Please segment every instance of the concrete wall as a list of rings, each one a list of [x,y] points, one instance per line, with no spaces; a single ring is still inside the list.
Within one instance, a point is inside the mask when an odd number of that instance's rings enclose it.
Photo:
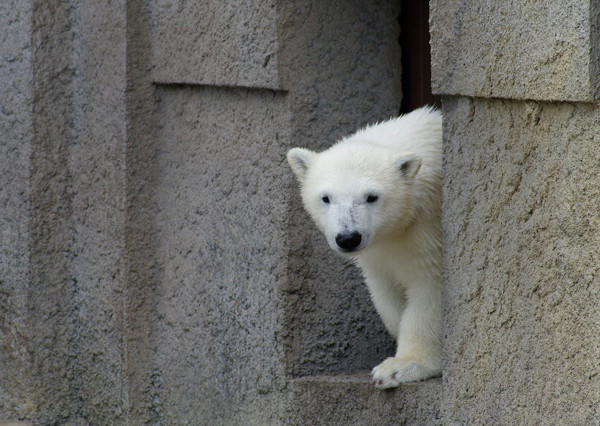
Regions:
[[[0,204],[2,211],[0,218],[0,236],[2,243],[0,247],[0,313],[2,317],[0,332],[0,365],[4,366],[0,371],[1,390],[0,401],[5,416],[18,416],[27,409],[27,399],[29,356],[27,352],[28,331],[26,325],[27,317],[29,270],[29,223],[31,218],[29,206],[29,168],[31,152],[32,124],[31,106],[33,99],[33,89],[31,85],[31,31],[29,23],[31,16],[31,7],[18,8],[8,2],[0,4],[0,26],[3,30],[0,39],[1,55],[0,74],[14,76],[14,84],[0,84],[0,97],[3,101],[0,107],[0,132],[3,136],[0,146]]]
[[[600,280],[599,275],[600,201],[600,110],[598,106],[598,4],[590,1],[556,2],[498,3],[490,4],[433,0],[431,17],[433,88],[444,97],[444,204],[443,211],[445,259],[445,358],[442,400],[442,416],[448,424],[597,424],[600,420]]]
[[[76,7],[72,2],[35,1],[31,2],[2,2],[1,47],[2,88],[1,103],[1,210],[2,256],[0,260],[0,356],[2,360],[0,391],[0,417],[34,419],[39,424],[123,419],[127,388],[124,378],[124,323],[123,294],[125,263],[123,256],[125,215],[125,116],[124,9],[115,2],[106,6]],[[99,22],[111,22],[111,26],[101,27]]]
[[[393,344],[372,307],[356,270],[333,256],[301,207],[297,185],[283,157],[292,145],[321,149],[363,124],[397,114],[401,100],[398,1],[309,2],[305,1],[220,2],[113,1],[107,2],[33,1],[0,4],[0,358],[0,417],[40,424],[536,424],[592,424],[600,422],[598,278],[599,211],[598,86],[598,5],[588,1],[485,4],[459,0],[431,2],[433,87],[444,96],[445,377],[384,392],[374,391],[365,371],[393,352]]]
[[[32,1],[3,3],[1,16],[2,126],[0,199],[2,203],[0,386],[0,418],[19,419],[41,424],[201,423],[222,424],[303,424],[312,413],[321,380],[295,383],[292,379],[316,374],[365,370],[393,351],[393,340],[386,335],[356,271],[330,254],[324,241],[301,208],[296,183],[284,159],[290,146],[324,147],[364,124],[396,114],[401,101],[398,3],[393,1],[316,4],[290,1],[182,3],[137,1],[98,3]],[[365,374],[350,381],[364,391],[371,388]],[[381,397],[378,404],[397,407]],[[356,407],[369,419],[372,411]],[[342,397],[346,387],[333,386]]]
[[[160,2],[140,3],[129,24],[136,29],[129,35],[139,54],[130,64],[132,84],[128,163],[130,195],[127,241],[130,262],[129,345],[130,403],[136,419],[160,423],[191,422],[206,418],[221,424],[272,424],[288,417],[290,376],[369,368],[391,345],[355,272],[329,254],[324,241],[301,211],[296,184],[284,159],[286,150],[295,145],[324,146],[362,123],[394,114],[399,108],[400,94],[397,7],[383,2],[371,9],[363,2],[347,5],[311,6],[303,2],[249,3],[237,9],[217,1],[213,4],[214,14],[205,14],[205,5],[189,3],[182,12]],[[331,47],[337,31],[346,32],[352,38]],[[372,333],[361,333],[357,324],[376,324]],[[226,32],[235,33],[236,47],[222,32],[224,15]],[[366,49],[355,41],[363,38],[376,41]],[[338,75],[353,75],[341,82]]]

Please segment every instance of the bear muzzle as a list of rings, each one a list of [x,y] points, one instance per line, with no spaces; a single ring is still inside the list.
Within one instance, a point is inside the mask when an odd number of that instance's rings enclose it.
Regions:
[[[353,231],[355,232],[349,232],[339,233],[335,238],[336,244],[342,251],[347,252],[351,252],[355,250],[359,247],[362,240],[362,236],[359,232]]]

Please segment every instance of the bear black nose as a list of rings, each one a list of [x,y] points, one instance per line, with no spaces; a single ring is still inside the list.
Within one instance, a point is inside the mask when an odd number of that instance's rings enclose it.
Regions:
[[[345,251],[352,251],[360,245],[361,241],[361,234],[355,231],[356,232],[351,232],[341,233],[336,236],[336,241],[337,245]]]

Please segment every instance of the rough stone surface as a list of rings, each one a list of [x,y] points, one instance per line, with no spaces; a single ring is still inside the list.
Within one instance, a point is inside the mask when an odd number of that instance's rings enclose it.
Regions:
[[[431,426],[443,424],[440,409],[440,396],[442,388],[442,379],[434,379],[419,383],[405,384],[396,389],[374,392],[368,372],[363,372],[351,375],[344,375],[305,377],[293,380],[291,386],[294,402],[290,405],[286,414],[284,424],[291,425],[383,425],[424,425]]]
[[[149,48],[151,59],[151,78],[155,81],[165,83],[177,83],[257,87],[276,89],[280,88],[277,65],[277,12],[275,0],[259,1],[247,0],[232,2],[217,0],[198,2],[176,2],[161,0],[155,0],[147,3],[150,12],[149,39]]]
[[[72,136],[71,130],[72,66],[69,61],[72,23],[68,2],[33,2],[31,39],[32,47],[32,84],[34,95],[31,106],[33,126],[31,141],[29,238],[28,242],[30,279],[27,286],[27,328],[29,335],[27,346],[31,359],[30,371],[37,380],[33,380],[28,395],[31,400],[31,412],[42,424],[54,418],[64,421],[72,415],[76,418],[82,406],[72,399],[70,380],[79,377],[77,358],[69,355],[75,351],[76,326],[71,315],[73,309],[74,281],[69,271],[70,245],[73,236],[70,218],[69,172],[67,167]]]
[[[159,87],[157,94],[159,100],[154,138],[144,146],[152,176],[146,176],[142,191],[147,192],[144,204],[135,206],[136,215],[147,215],[153,218],[144,229],[144,242],[149,247],[142,252],[151,271],[146,277],[147,303],[138,314],[154,322],[146,341],[148,357],[142,367],[151,381],[150,420],[161,423],[193,423],[199,419],[216,419],[223,424],[238,423],[250,418],[258,424],[270,424],[279,414],[269,408],[283,385],[281,325],[278,303],[286,273],[286,241],[285,234],[288,172],[282,161],[288,139],[286,125],[289,120],[283,95],[259,90],[186,87],[182,88]]]
[[[126,314],[123,296],[127,285],[125,248],[126,204],[127,189],[126,180],[126,115],[125,100],[127,84],[126,71],[126,1],[112,0],[107,2],[86,4],[74,3],[76,7],[71,11],[73,23],[72,62],[72,138],[68,161],[70,209],[73,239],[71,244],[69,266],[72,283],[71,315],[75,328],[72,351],[76,353],[79,378],[70,382],[71,397],[82,400],[79,416],[90,424],[124,422],[127,417],[128,399],[128,384],[124,373],[126,366]]]
[[[445,145],[443,214],[446,281],[445,335],[444,344],[446,361],[444,370],[443,417],[454,424],[597,424],[600,420],[600,313],[600,255],[598,250],[600,238],[600,182],[597,171],[600,167],[600,111],[596,105],[473,100],[468,98],[445,98],[444,103]]]
[[[124,13],[115,9],[116,3],[93,8],[77,7],[69,2],[35,2],[22,2],[7,9],[7,26],[2,25],[2,35],[9,34],[2,64],[10,83],[3,84],[8,96],[2,96],[3,125],[13,129],[2,133],[2,148],[8,151],[2,158],[3,177],[10,179],[2,191],[2,270],[1,287],[2,347],[3,366],[0,380],[2,417],[34,420],[36,424],[120,421],[125,403],[126,390],[123,378],[123,318],[121,287],[123,283],[124,173],[124,115],[116,108],[125,90],[123,43],[114,43],[115,38],[123,40]],[[97,25],[103,21],[111,21],[111,31]]]
[[[494,2],[459,0],[433,0],[431,4],[432,88],[438,94],[544,100],[593,101],[599,97],[598,50],[598,5],[588,0],[580,0],[567,2],[553,1],[532,1],[526,2],[508,1]]]
[[[10,76],[10,82],[3,78],[0,87],[0,363],[0,417],[16,418],[29,412],[30,406],[27,396],[29,385],[28,375],[29,365],[27,319],[27,285],[29,278],[28,224],[30,219],[29,202],[29,178],[32,130],[31,106],[33,97],[33,89],[31,83],[31,5],[16,1],[0,2],[0,72],[0,76]]]

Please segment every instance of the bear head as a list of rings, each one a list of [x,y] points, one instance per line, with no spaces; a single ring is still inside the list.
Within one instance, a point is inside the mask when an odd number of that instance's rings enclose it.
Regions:
[[[394,238],[414,222],[417,208],[414,194],[416,177],[422,164],[421,158],[417,155],[409,153],[400,154],[385,147],[370,144],[352,143],[343,141],[320,153],[302,148],[295,148],[288,151],[287,159],[301,185],[301,194],[304,207],[324,234],[330,247],[337,252],[350,255],[356,254],[378,242],[390,238]]]

